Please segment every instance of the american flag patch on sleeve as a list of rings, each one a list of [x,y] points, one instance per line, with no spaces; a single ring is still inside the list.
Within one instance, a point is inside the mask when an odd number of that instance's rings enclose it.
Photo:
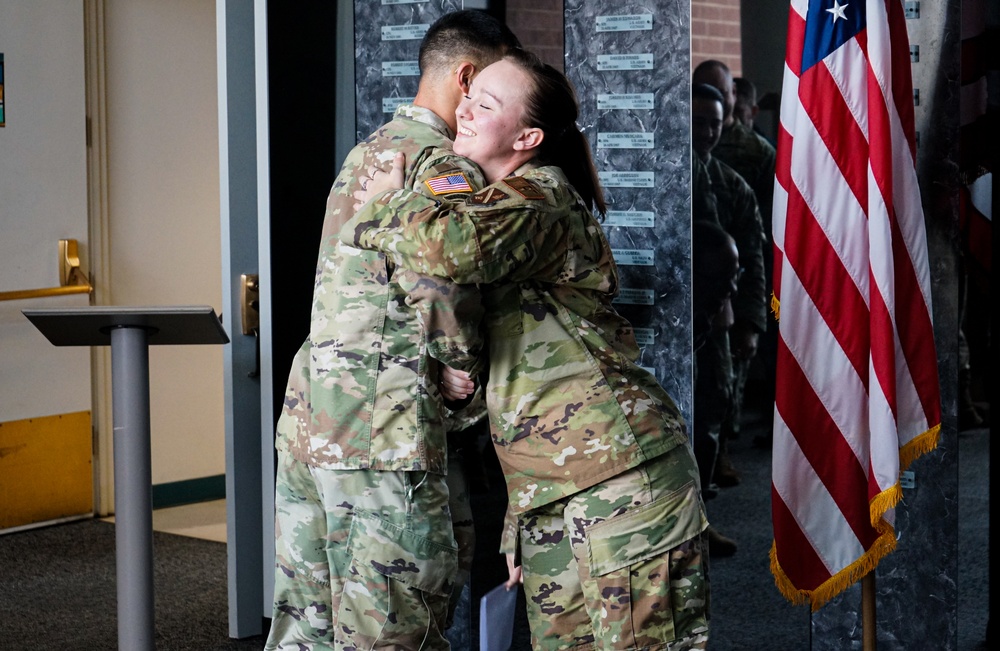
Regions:
[[[433,195],[439,195],[460,192],[471,192],[472,188],[464,174],[459,172],[439,176],[428,179],[425,183]]]

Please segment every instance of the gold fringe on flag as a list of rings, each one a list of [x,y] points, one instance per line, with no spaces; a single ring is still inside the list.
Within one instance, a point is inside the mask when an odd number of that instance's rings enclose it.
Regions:
[[[780,302],[772,290],[771,297],[770,307],[776,321],[780,321]]]
[[[815,612],[833,598],[874,570],[881,559],[895,549],[896,541],[893,527],[883,519],[877,527],[880,533],[872,547],[858,559],[813,590],[801,590],[795,587],[782,570],[777,558],[776,548],[773,543],[770,554],[771,569],[777,587],[784,597],[796,605],[807,603],[811,604],[811,611]]]
[[[940,439],[940,425],[939,423],[922,434],[916,437],[900,449],[900,472],[905,471],[911,464],[915,460],[921,456],[936,449]]]
[[[898,480],[894,485],[872,498],[869,503],[872,526],[878,531],[878,538],[866,553],[813,590],[801,590],[795,587],[781,567],[777,557],[776,543],[772,543],[770,554],[770,567],[776,586],[785,598],[795,605],[810,603],[812,612],[817,611],[830,600],[874,570],[881,559],[894,550],[897,543],[893,527],[883,517],[887,510],[896,506],[902,497],[902,490]],[[907,469],[915,459],[935,449],[940,439],[940,423],[912,440],[900,450],[900,472]]]

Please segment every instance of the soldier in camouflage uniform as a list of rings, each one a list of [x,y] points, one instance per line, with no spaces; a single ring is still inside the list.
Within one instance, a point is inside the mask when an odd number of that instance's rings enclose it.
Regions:
[[[743,271],[738,284],[738,291],[732,302],[734,324],[729,331],[713,331],[707,343],[696,353],[697,379],[694,395],[694,444],[704,488],[711,491],[719,448],[722,423],[732,408],[734,379],[730,346],[732,329],[736,323],[743,323],[756,332],[762,331],[766,322],[763,258],[764,233],[752,190],[740,176],[711,154],[722,127],[722,96],[716,89],[704,84],[693,84],[692,89],[692,148],[695,154],[693,178],[708,179],[701,192],[711,192],[715,207],[714,218],[736,242]],[[735,543],[712,529],[709,534],[714,554],[730,555],[736,551]],[[695,217],[713,219],[712,213]]]
[[[477,330],[482,308],[477,289],[393,268],[383,255],[342,245],[335,235],[354,211],[352,193],[360,188],[366,169],[389,162],[397,151],[407,154],[405,186],[434,197],[465,193],[483,184],[480,169],[449,151],[455,129],[454,110],[475,75],[517,42],[510,31],[485,13],[472,11],[447,14],[429,29],[420,50],[421,79],[414,105],[400,107],[393,118],[350,152],[328,198],[316,277],[310,333],[294,360],[277,429],[278,471],[276,491],[276,575],[273,618],[266,649],[358,649],[362,648],[445,649],[449,600],[458,576],[458,547],[452,525],[447,482],[446,419],[462,419],[446,410],[437,386],[442,358],[462,369],[476,369],[482,342]]]
[[[577,100],[565,76],[520,51],[487,68],[475,81],[469,98],[459,106],[455,151],[478,161],[491,185],[463,200],[431,198],[406,190],[378,194],[343,228],[342,240],[361,248],[381,250],[402,266],[462,283],[482,283],[489,348],[487,399],[493,439],[505,475],[510,509],[503,552],[520,554],[534,649],[611,648],[705,649],[708,636],[708,584],[703,532],[706,526],[697,470],[678,408],[651,374],[636,364],[639,352],[632,327],[610,304],[619,289],[617,270],[604,232],[588,207],[605,210],[586,140],[576,127]]]
[[[712,156],[730,167],[747,182],[754,194],[764,229],[763,255],[765,275],[765,296],[769,300],[772,290],[773,245],[770,239],[776,156],[775,148],[751,127],[743,124],[734,117],[736,98],[735,84],[728,66],[717,60],[707,60],[698,65],[693,74],[693,83],[705,83],[716,88],[723,96],[723,128],[718,142],[712,150]],[[738,433],[745,384],[752,358],[760,351],[767,375],[767,380],[773,384],[774,356],[776,352],[777,324],[773,319],[765,318],[762,329],[755,323],[738,319],[730,334],[733,356],[734,382],[730,413],[723,425],[723,440]],[[765,404],[773,404],[773,387],[769,399],[765,398]],[[729,466],[727,459],[723,465]]]

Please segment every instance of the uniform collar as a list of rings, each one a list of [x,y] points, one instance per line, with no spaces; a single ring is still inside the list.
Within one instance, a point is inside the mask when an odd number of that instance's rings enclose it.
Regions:
[[[431,110],[423,107],[410,104],[403,104],[398,106],[395,112],[395,117],[402,117],[426,124],[445,135],[450,140],[454,140],[455,135],[444,120]]]

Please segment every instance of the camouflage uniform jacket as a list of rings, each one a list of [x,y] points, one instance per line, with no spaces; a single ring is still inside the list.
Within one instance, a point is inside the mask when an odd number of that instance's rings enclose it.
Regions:
[[[448,277],[460,283],[491,283],[483,289],[490,369],[486,395],[493,438],[506,477],[510,510],[519,513],[567,497],[686,443],[685,426],[676,406],[652,375],[637,365],[638,349],[631,325],[614,311],[611,302],[618,289],[617,269],[601,227],[558,168],[527,165],[510,177],[460,201],[436,201],[405,190],[385,193],[361,209],[342,231],[341,238],[360,247],[381,249],[402,265],[424,273]]]
[[[445,122],[428,109],[402,105],[392,120],[351,150],[329,194],[318,260],[309,335],[293,362],[283,408],[278,424],[276,447],[309,464],[330,469],[421,470],[444,474],[447,462],[445,420],[451,415],[443,406],[437,386],[439,367],[429,354],[455,367],[474,371],[483,350],[478,328],[482,307],[477,288],[464,287],[391,267],[383,255],[342,245],[336,237],[342,225],[354,212],[353,193],[361,188],[359,180],[372,165],[385,166],[398,150],[406,154],[405,186],[434,194],[426,180],[439,179],[438,191],[461,191],[465,181],[474,189],[482,186],[481,170],[450,151],[452,135]]]
[[[756,198],[762,221],[768,231],[765,235],[769,236],[775,177],[776,150],[770,143],[751,128],[735,121],[732,125],[724,127],[719,141],[712,150],[712,155],[728,165],[740,175],[750,186]]]
[[[743,271],[738,284],[738,291],[732,302],[734,320],[747,322],[761,333],[765,331],[767,324],[767,309],[769,302],[765,288],[764,251],[766,243],[763,227],[753,192],[745,180],[731,168],[713,155],[705,164],[711,181],[711,190],[715,198],[719,223],[735,240],[739,254],[740,264]]]

